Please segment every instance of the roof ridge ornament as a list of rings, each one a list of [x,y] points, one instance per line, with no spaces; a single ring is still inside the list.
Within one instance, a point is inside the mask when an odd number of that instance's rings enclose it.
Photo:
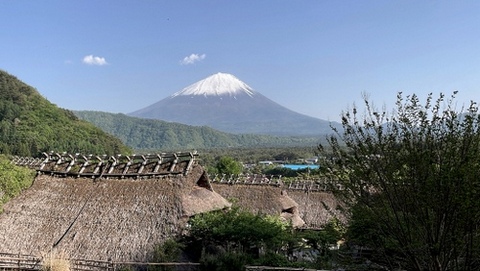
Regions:
[[[187,175],[191,168],[194,164],[198,156],[197,152],[184,152],[137,155],[133,155],[129,156],[125,155],[109,156],[105,155],[99,156],[61,153],[51,152],[49,153],[43,152],[43,158],[21,157],[17,156],[13,157],[12,162],[16,165],[28,167],[34,169],[40,174],[47,174],[66,177],[111,178],[144,178],[169,175]]]

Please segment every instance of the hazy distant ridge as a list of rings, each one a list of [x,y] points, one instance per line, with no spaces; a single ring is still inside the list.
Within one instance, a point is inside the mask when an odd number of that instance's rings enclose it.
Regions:
[[[209,148],[244,147],[253,147],[260,146],[264,147],[275,146],[315,146],[323,139],[320,137],[282,137],[278,136],[246,134],[238,135],[221,132],[205,126],[197,127],[177,123],[173,123],[157,120],[137,118],[121,114],[93,111],[73,111],[78,117],[92,123],[103,130],[119,138],[127,145],[137,150],[185,150]]]

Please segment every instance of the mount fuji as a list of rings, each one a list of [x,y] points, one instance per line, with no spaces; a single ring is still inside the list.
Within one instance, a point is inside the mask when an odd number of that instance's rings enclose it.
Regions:
[[[223,73],[217,73],[197,82],[170,96],[144,108],[128,114],[128,115],[143,118],[157,119],[197,126],[208,126],[224,132],[246,134],[263,134],[293,136],[328,134],[332,133],[330,125],[338,126],[338,124],[304,115],[293,111],[274,102],[261,94],[231,74]]]

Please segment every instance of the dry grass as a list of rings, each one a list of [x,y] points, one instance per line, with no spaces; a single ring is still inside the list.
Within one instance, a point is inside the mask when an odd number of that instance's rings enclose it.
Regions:
[[[63,251],[59,251],[53,250],[43,256],[42,266],[42,270],[45,271],[70,271],[71,269],[71,265],[69,259],[68,254]]]

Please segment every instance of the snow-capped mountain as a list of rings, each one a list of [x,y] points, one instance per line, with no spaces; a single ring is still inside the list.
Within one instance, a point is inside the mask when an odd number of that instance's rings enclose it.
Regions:
[[[218,73],[188,86],[180,91],[147,107],[133,112],[127,115],[144,118],[148,118],[199,126],[209,126],[218,130],[233,133],[248,133],[282,135],[315,135],[331,133],[330,122],[300,114],[284,107],[267,98],[231,74],[223,73]]]
[[[226,95],[235,97],[237,95],[248,94],[246,95],[253,96],[254,94],[254,90],[246,84],[234,76],[230,74],[222,73],[218,73],[200,81],[195,83],[172,95],[171,98],[182,95],[192,95],[215,96],[221,96]]]

